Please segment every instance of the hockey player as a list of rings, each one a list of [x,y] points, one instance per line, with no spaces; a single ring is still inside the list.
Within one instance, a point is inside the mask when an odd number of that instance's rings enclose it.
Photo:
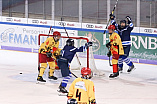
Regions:
[[[54,52],[60,49],[58,48],[59,44],[59,40],[61,36],[60,32],[56,31],[54,33],[53,31],[53,35],[54,36],[47,38],[45,42],[41,44],[39,51],[39,56],[40,68],[38,76],[37,81],[44,82],[46,82],[46,80],[44,80],[42,76],[43,76],[44,72],[47,67],[47,63],[48,63],[50,67],[49,76],[48,78],[50,79],[57,80],[57,79],[54,75],[53,77],[53,73],[55,69],[55,60],[53,56],[53,54],[55,54]]]
[[[113,78],[119,76],[118,65],[119,54],[120,55],[124,55],[124,53],[121,40],[120,36],[115,32],[115,28],[116,29],[114,25],[110,25],[108,28],[109,33],[110,37],[109,36],[110,42],[106,44],[106,47],[110,49],[110,50],[107,54],[107,55],[109,58],[112,54],[112,60],[113,70],[113,74],[110,74],[109,78]]]
[[[94,83],[90,80],[88,80],[92,78],[91,71],[91,69],[86,67],[84,67],[81,69],[81,73],[82,77],[80,78],[76,78],[72,83],[69,89],[69,91],[68,96],[67,96],[69,100],[68,101],[72,99],[76,99],[78,103],[79,104],[96,104],[95,96],[95,92]],[[76,104],[74,103],[67,103],[70,104]]]
[[[134,27],[131,19],[129,16],[126,16],[126,20],[122,20],[120,21],[120,25],[116,24],[116,21],[114,20],[115,16],[111,14],[110,15],[110,19],[112,20],[111,23],[113,25],[115,25],[117,31],[121,38],[124,51],[124,55],[120,55],[118,62],[119,70],[120,71],[122,72],[123,68],[123,60],[129,67],[127,71],[127,72],[131,72],[134,68],[134,66],[132,62],[131,63],[130,59],[126,58],[130,55],[129,54],[131,46],[131,41],[130,34]]]
[[[88,47],[92,46],[92,42],[85,43],[85,46],[80,46],[82,47],[76,48],[74,45],[74,40],[72,39],[68,39],[66,42],[66,44],[62,50],[62,53],[61,58],[60,56],[57,60],[57,63],[59,67],[61,70],[62,75],[64,78],[61,83],[59,87],[59,92],[66,93],[68,93],[66,89],[65,89],[67,85],[68,81],[72,76],[70,71],[69,69],[69,65],[71,62],[73,58],[77,51],[78,52],[82,52],[86,49],[88,49]]]

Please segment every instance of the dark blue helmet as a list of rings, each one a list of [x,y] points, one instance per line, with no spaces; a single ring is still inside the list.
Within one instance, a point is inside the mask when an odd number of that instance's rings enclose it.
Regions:
[[[66,41],[66,45],[69,46],[74,46],[74,40],[73,39],[69,39]]]
[[[122,23],[125,23],[126,25],[126,20],[122,20],[121,19],[120,24]]]

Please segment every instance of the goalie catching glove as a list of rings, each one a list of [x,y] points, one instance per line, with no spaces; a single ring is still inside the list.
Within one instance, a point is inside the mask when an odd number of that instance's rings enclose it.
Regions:
[[[89,43],[85,43],[85,48],[87,49],[94,44],[91,42],[87,42]]]

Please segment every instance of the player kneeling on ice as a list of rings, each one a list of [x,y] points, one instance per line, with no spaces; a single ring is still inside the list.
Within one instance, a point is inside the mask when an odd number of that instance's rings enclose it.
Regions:
[[[62,75],[64,78],[61,83],[59,87],[59,92],[66,93],[68,93],[66,89],[65,89],[67,85],[68,81],[72,76],[72,75],[69,69],[69,65],[71,62],[73,58],[77,51],[78,52],[82,52],[87,49],[88,49],[88,47],[92,46],[92,42],[85,43],[85,46],[80,46],[82,47],[76,48],[74,45],[74,40],[72,39],[68,39],[66,42],[66,44],[62,50],[62,55],[57,59],[57,63],[59,67],[61,70]]]
[[[113,74],[109,74],[111,75],[108,77],[113,78],[119,76],[118,65],[118,60],[120,55],[124,55],[124,52],[120,36],[115,32],[115,26],[114,25],[110,25],[108,28],[109,33],[110,37],[109,36],[110,42],[106,44],[106,47],[110,49],[110,50],[107,54],[107,55],[109,58],[112,54],[112,60],[113,70]]]
[[[92,78],[91,71],[91,69],[86,67],[84,67],[81,69],[81,73],[82,77],[80,78],[76,78],[72,83],[69,89],[69,92],[67,98],[68,96],[68,103],[66,104],[76,104],[74,103],[70,103],[72,99],[73,102],[74,99],[77,100],[78,104],[96,104],[95,95],[94,83],[90,80],[88,80]]]

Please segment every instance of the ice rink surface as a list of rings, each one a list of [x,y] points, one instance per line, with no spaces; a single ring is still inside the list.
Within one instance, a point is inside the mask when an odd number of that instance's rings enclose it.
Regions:
[[[44,84],[36,84],[37,72],[38,74],[37,67],[37,54],[35,53],[29,53],[12,51],[0,50],[0,100],[0,104],[66,104],[67,98],[64,96],[58,96],[57,90],[61,79],[58,80],[60,81]],[[95,85],[96,91],[96,98],[97,104],[157,104],[157,66],[153,65],[139,64],[135,64],[136,70],[130,74],[126,74],[127,67],[125,64],[124,68],[124,72],[116,79],[112,79],[112,80],[108,78],[109,75],[112,71],[112,67],[109,66],[107,60],[95,60],[97,68],[104,71],[105,73],[105,77],[95,77],[92,79]],[[69,82],[68,89],[70,84]]]

